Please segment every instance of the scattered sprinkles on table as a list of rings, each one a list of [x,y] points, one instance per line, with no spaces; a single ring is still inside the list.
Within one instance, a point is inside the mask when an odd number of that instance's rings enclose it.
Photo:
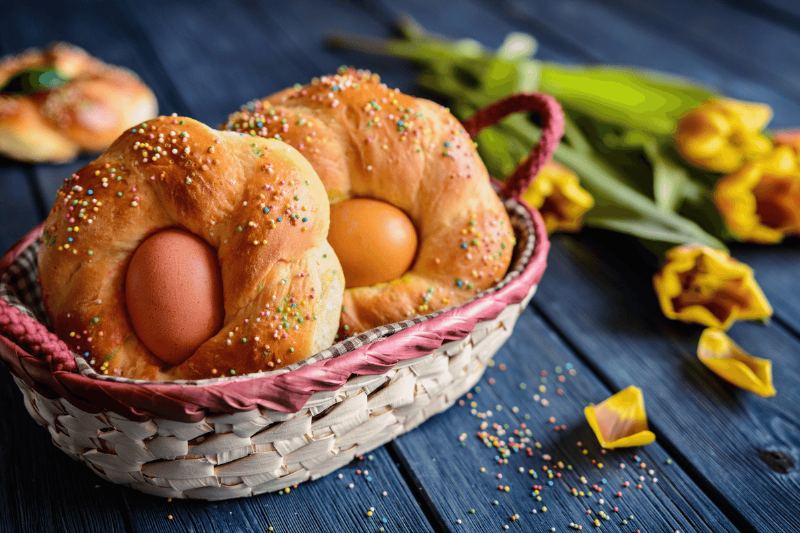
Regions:
[[[560,460],[556,454],[562,441],[558,437],[543,440],[552,442],[549,446],[537,440],[537,435],[549,428],[555,433],[562,433],[570,428],[567,424],[560,423],[551,403],[544,397],[549,392],[546,385],[551,372],[555,374],[555,382],[561,387],[578,372],[570,363],[540,373],[540,386],[532,396],[534,414],[522,414],[517,405],[507,410],[501,404],[485,410],[479,408],[480,385],[476,387],[457,402],[459,406],[467,407],[478,422],[478,429],[475,436],[488,453],[478,450],[471,453],[485,455],[486,463],[475,467],[479,483],[485,486],[487,497],[483,511],[505,513],[504,508],[492,493],[522,491],[529,492],[532,504],[529,515],[542,515],[554,504],[564,509],[564,499],[559,495],[565,493],[574,498],[579,505],[571,522],[563,525],[573,530],[581,530],[585,527],[602,528],[604,523],[612,521],[620,525],[629,526],[636,521],[634,516],[624,511],[625,496],[630,490],[643,491],[645,483],[658,484],[657,472],[638,454],[625,454],[626,458],[611,472],[601,458],[611,452],[604,449],[591,450],[580,439],[572,444],[587,458],[576,465]],[[510,419],[518,420],[516,425],[492,421],[508,411],[514,414]],[[528,522],[532,520],[515,513],[510,516],[500,515],[502,520]],[[470,441],[468,433],[462,432],[457,437],[463,449]],[[504,373],[507,366],[489,361],[488,367]],[[579,411],[573,417],[579,425],[585,423]],[[550,523],[536,520],[531,527],[538,528]],[[483,376],[489,384],[496,386],[497,380],[493,377]],[[565,395],[564,389],[559,388],[555,391],[558,396]],[[524,391],[528,386],[522,381],[518,388]],[[476,515],[476,508],[471,508],[467,514]],[[550,532],[560,529],[547,525]],[[670,465],[672,459],[666,459],[663,464]],[[487,479],[480,481],[480,476],[488,475]],[[632,464],[635,469],[625,468]],[[532,424],[538,417],[540,422]],[[545,451],[555,444],[551,451]]]

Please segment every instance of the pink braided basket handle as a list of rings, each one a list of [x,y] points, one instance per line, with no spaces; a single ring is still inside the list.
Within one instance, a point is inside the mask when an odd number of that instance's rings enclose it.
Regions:
[[[543,124],[540,138],[529,156],[505,182],[501,190],[506,197],[517,199],[533,181],[540,170],[551,157],[564,133],[564,116],[560,104],[552,97],[543,93],[520,93],[505,98],[478,111],[462,124],[470,136],[475,138],[482,129],[494,125],[507,116],[517,112],[535,112],[541,115]]]
[[[251,410],[260,407],[289,412],[299,411],[314,392],[338,390],[351,376],[383,374],[401,361],[416,358],[431,352],[446,342],[465,338],[479,321],[495,319],[509,304],[521,302],[543,274],[550,245],[544,223],[538,211],[522,203],[534,222],[535,244],[533,254],[519,275],[496,291],[420,323],[336,357],[322,360],[289,372],[221,380],[200,384],[185,384],[174,382],[129,382],[98,379],[75,372],[76,365],[74,357],[65,344],[40,324],[0,298],[0,358],[13,374],[47,398],[61,397],[85,412],[96,413],[106,410],[140,421],[155,417],[185,422],[201,421],[207,412],[228,413]],[[563,117],[557,103],[545,94],[513,96],[476,113],[464,126],[472,136],[488,125],[513,112],[536,110],[543,114],[545,126],[542,136],[528,160],[522,164],[504,189],[511,197],[517,197],[553,152],[563,129]],[[26,247],[41,236],[43,225],[39,225],[11,249],[0,261],[0,276]]]

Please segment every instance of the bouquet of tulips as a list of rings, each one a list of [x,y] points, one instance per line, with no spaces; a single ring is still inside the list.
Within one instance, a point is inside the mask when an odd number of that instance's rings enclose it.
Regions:
[[[559,100],[566,114],[565,136],[551,160],[522,197],[542,212],[548,231],[576,231],[585,225],[633,235],[661,259],[661,267],[652,280],[665,316],[709,327],[701,336],[697,354],[706,365],[727,380],[765,396],[773,395],[769,361],[754,358],[735,345],[724,333],[737,319],[767,319],[773,312],[749,267],[729,256],[726,241],[779,242],[787,235],[800,234],[800,132],[778,132],[769,136],[764,130],[773,113],[767,105],[734,100],[681,78],[636,69],[602,66],[571,66],[535,60],[536,40],[527,34],[511,33],[497,51],[490,51],[474,40],[451,40],[429,33],[410,18],[399,23],[403,38],[379,41],[350,36],[334,36],[332,45],[413,60],[422,67],[418,84],[447,98],[452,112],[463,121],[482,107],[518,91],[542,91]],[[539,137],[539,127],[526,116],[516,115],[481,133],[477,140],[482,157],[493,176],[507,176],[526,155]]]

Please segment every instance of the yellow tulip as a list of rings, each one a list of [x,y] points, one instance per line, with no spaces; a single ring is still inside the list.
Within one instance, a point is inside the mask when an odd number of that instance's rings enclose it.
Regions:
[[[800,234],[800,167],[792,147],[786,145],[776,147],[767,158],[749,163],[736,172],[728,175],[718,181],[714,191],[714,201],[727,226],[737,238],[747,241],[766,243],[776,243],[781,241],[786,234]]]
[[[770,140],[760,133],[772,117],[772,109],[766,105],[721,98],[708,101],[693,109],[679,120],[675,137],[678,149],[686,160],[703,169],[721,172],[732,172],[737,170],[747,161],[768,153],[772,147]]]
[[[652,280],[663,312],[668,318],[701,324],[727,330],[736,320],[765,318],[771,316],[772,309],[754,277],[752,269],[721,251],[705,246],[695,244],[675,247],[668,251],[665,263]]]
[[[766,397],[774,396],[776,392],[772,384],[772,370],[771,361],[751,356],[735,343],[721,330],[714,328],[707,328],[702,334],[698,345],[697,354],[700,360],[711,370],[718,375],[736,386]]]
[[[645,445],[655,441],[655,436],[648,428],[647,420],[642,393],[640,389],[634,386],[630,386],[605,400],[599,404],[587,406],[584,411],[587,420],[603,448],[615,448]]]
[[[558,230],[569,231],[577,231],[581,229],[584,214],[593,207],[594,201],[592,197],[587,191],[580,187],[578,177],[569,169],[551,160],[542,168],[534,181],[522,195],[525,201],[535,208],[539,209],[543,217],[548,234]]]

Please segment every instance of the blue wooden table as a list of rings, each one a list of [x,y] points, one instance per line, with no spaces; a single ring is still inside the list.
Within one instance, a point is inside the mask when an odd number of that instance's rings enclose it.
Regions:
[[[776,311],[770,325],[737,324],[730,336],[754,353],[774,361],[776,397],[764,399],[728,386],[698,362],[695,351],[700,329],[663,318],[652,289],[653,260],[628,240],[598,231],[585,231],[579,235],[554,237],[548,269],[536,296],[477,388],[457,406],[335,473],[287,492],[219,503],[162,500],[107,483],[51,445],[48,434],[29,417],[8,372],[0,371],[0,532],[94,532],[504,531],[551,531],[594,530],[630,532],[721,531],[800,532],[800,289],[797,282],[800,242],[793,238],[778,246],[735,245],[732,255],[756,268],[757,279]],[[313,0],[306,2],[211,2],[132,0],[117,2],[29,2],[6,0],[0,6],[0,55],[57,40],[72,42],[108,62],[133,68],[155,91],[163,114],[175,112],[215,125],[244,102],[349,64],[377,71],[388,85],[414,93],[414,66],[394,60],[326,48],[325,36],[344,31],[387,38],[397,17],[407,12],[434,32],[457,38],[470,37],[496,48],[510,31],[529,31],[539,40],[538,58],[568,63],[608,63],[650,68],[689,77],[735,98],[768,103],[775,111],[772,128],[800,127],[800,6],[791,0],[675,0],[660,2],[580,0],[545,2],[474,0],[455,1]],[[0,158],[0,249],[5,250],[46,216],[61,181],[92,158],[63,165],[27,165]],[[655,443],[645,448],[603,452],[585,421],[582,408],[632,384],[642,388]]]

